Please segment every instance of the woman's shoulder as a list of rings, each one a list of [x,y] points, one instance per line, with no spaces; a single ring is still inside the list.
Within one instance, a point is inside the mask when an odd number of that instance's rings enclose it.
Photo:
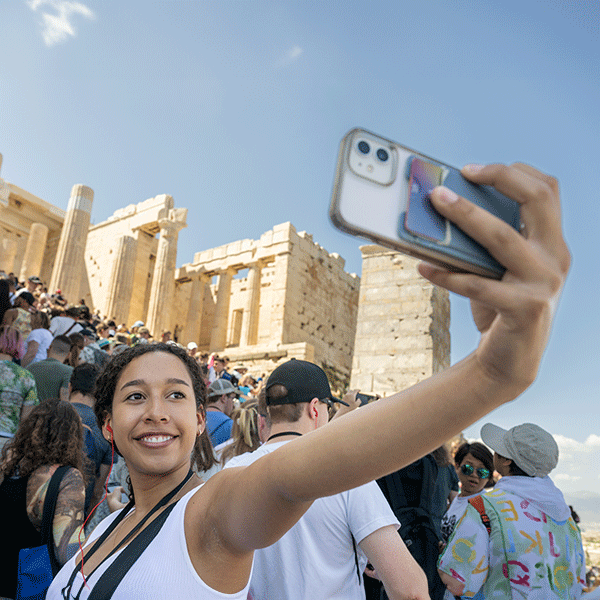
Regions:
[[[27,513],[32,523],[37,527],[41,527],[43,508],[50,480],[60,465],[55,464],[53,465],[43,465],[34,470],[29,477],[26,496],[27,506]],[[78,490],[83,487],[83,477],[79,470],[73,467],[69,467],[62,479],[59,490],[60,493],[66,490],[67,496],[70,490],[75,490],[77,499],[79,497]]]

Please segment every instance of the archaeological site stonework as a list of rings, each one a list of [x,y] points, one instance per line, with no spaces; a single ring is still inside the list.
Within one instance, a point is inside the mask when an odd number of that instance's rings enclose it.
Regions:
[[[448,294],[431,286],[416,273],[415,261],[377,246],[363,246],[363,279],[344,271],[345,259],[322,248],[307,232],[298,232],[290,222],[277,225],[256,240],[246,239],[195,253],[193,260],[178,267],[177,244],[179,231],[186,227],[187,208],[176,208],[172,197],[164,194],[120,209],[102,223],[90,225],[94,191],[80,183],[72,188],[66,212],[24,190],[0,179],[0,271],[16,273],[21,280],[35,274],[47,283],[51,293],[58,289],[73,303],[83,299],[88,306],[121,324],[143,320],[157,339],[164,330],[170,330],[180,343],[196,342],[200,349],[227,355],[233,363],[242,362],[255,374],[269,373],[279,363],[294,357],[316,362],[325,369],[335,391],[356,387],[367,393],[387,394],[412,385],[449,365],[450,350]]]
[[[422,278],[416,270],[417,260],[375,245],[361,246],[363,263],[359,305],[350,387],[359,389],[365,393],[374,393],[384,396],[406,388],[450,366],[450,305],[448,292],[434,286]]]
[[[293,357],[318,362],[327,370],[334,382],[347,383],[350,373],[358,304],[359,278],[344,271],[344,261],[339,255],[330,253],[313,241],[312,236],[304,232],[297,232],[291,223],[284,223],[263,234],[259,240],[242,240],[195,254],[193,263],[183,265],[176,273],[174,326],[181,327],[180,338],[184,341],[196,341],[202,349],[213,350],[227,355],[232,361],[249,363],[255,371],[269,372],[280,362]]]

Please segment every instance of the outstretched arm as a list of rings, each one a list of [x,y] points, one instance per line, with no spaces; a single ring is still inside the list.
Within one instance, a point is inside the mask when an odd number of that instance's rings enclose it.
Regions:
[[[426,264],[419,265],[420,273],[434,283],[471,299],[473,315],[482,337],[477,349],[459,363],[405,391],[364,407],[316,431],[297,439],[242,470],[230,470],[223,479],[213,478],[218,500],[213,506],[218,514],[216,526],[223,542],[237,553],[272,544],[295,522],[314,499],[343,491],[395,471],[421,457],[497,407],[514,399],[534,381],[550,332],[559,297],[570,263],[570,255],[561,233],[558,182],[525,164],[464,168],[463,175],[475,183],[491,185],[521,204],[523,235],[489,213],[441,187],[431,192],[431,200],[439,212],[459,226],[487,249],[507,270],[500,281],[469,274],[454,273]]]

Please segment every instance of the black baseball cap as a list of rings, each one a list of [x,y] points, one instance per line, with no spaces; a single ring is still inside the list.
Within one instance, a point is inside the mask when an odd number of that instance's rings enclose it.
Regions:
[[[15,298],[21,298],[25,300],[32,307],[35,303],[35,297],[31,293],[26,290],[26,288],[22,288],[15,294]]]
[[[331,397],[331,389],[325,372],[316,364],[301,360],[292,359],[276,368],[267,379],[266,388],[266,404],[270,406],[308,402],[315,398],[332,405],[334,401]],[[283,385],[287,390],[287,396],[270,400],[268,390],[275,385]],[[348,406],[346,402],[339,400],[335,401]]]

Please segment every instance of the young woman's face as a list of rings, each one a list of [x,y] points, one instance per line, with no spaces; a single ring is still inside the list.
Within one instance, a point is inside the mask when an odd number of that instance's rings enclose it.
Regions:
[[[457,474],[461,484],[461,496],[467,496],[479,493],[483,490],[491,475],[485,464],[468,453],[461,462],[457,470]],[[481,477],[481,469],[488,471],[488,477]]]
[[[181,468],[189,468],[191,455],[197,435],[204,430],[204,418],[197,410],[192,380],[185,366],[177,356],[163,352],[151,352],[133,359],[122,372],[117,382],[112,405],[112,413],[105,423],[104,432],[107,436],[106,423],[112,427],[115,443],[126,460],[129,470],[152,475],[171,473]]]

